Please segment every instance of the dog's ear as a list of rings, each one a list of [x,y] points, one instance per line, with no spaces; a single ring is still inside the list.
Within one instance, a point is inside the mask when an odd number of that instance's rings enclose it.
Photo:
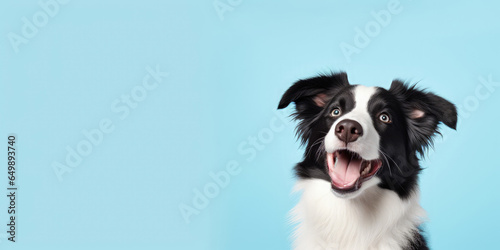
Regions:
[[[278,109],[283,109],[293,102],[296,104],[297,113],[312,114],[319,112],[329,101],[332,97],[336,88],[349,85],[346,72],[340,72],[340,73],[328,75],[322,75],[307,79],[300,80],[293,84],[283,95],[278,106]]]
[[[432,144],[432,138],[434,134],[439,133],[438,128],[439,121],[452,129],[456,129],[457,119],[457,111],[455,105],[441,97],[429,92],[417,89],[414,84],[412,87],[399,80],[394,80],[389,90],[402,103],[402,107],[407,119],[408,131],[409,140],[413,148],[415,148],[421,155],[427,147]]]

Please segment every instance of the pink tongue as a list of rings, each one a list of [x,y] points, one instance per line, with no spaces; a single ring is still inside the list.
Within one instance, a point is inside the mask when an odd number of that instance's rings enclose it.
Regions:
[[[328,154],[328,159],[329,173],[334,185],[340,188],[349,188],[353,186],[360,177],[360,172],[362,163],[362,159],[351,159],[349,155],[345,154],[340,154],[335,165],[334,160],[334,154]]]

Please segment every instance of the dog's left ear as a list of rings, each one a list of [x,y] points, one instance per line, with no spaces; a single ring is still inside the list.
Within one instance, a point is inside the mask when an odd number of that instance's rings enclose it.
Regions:
[[[396,96],[403,105],[403,110],[407,117],[409,132],[409,138],[413,146],[421,153],[423,153],[423,149],[432,143],[432,136],[436,133],[438,133],[437,126],[439,122],[441,122],[452,129],[456,129],[457,121],[457,111],[455,105],[443,98],[432,93],[417,89],[415,86],[410,86],[398,80],[394,80],[391,85],[389,92]]]

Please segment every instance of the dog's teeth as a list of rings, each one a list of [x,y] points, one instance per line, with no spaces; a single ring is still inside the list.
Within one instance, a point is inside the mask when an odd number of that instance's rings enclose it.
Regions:
[[[365,167],[361,173],[361,175],[365,175],[369,173],[371,169],[371,163],[368,163],[366,167]]]
[[[366,168],[364,169],[363,170],[361,174],[364,175],[366,174]]]

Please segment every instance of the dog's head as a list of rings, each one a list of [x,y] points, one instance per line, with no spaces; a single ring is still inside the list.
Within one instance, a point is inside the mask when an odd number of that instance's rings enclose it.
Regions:
[[[432,142],[432,136],[438,132],[438,124],[441,122],[455,130],[457,119],[457,111],[452,103],[432,93],[423,91],[397,80],[393,81],[389,90],[381,88],[358,85],[350,85],[345,72],[336,74],[325,75],[298,81],[285,92],[279,104],[278,109],[286,108],[291,102],[295,103],[296,111],[293,115],[299,121],[297,132],[306,149],[304,161],[297,165],[296,170],[300,178],[318,178],[330,181],[335,195],[346,198],[353,198],[372,186],[393,190],[402,198],[406,198],[416,185],[420,169],[417,154],[421,155]]]

